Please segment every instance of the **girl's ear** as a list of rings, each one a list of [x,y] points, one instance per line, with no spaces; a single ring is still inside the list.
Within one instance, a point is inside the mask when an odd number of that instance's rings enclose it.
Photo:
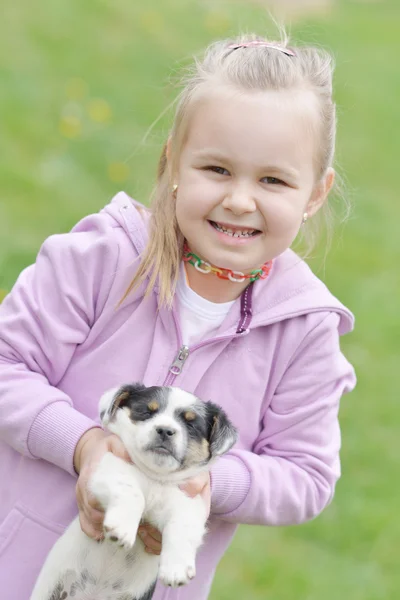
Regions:
[[[325,202],[334,183],[335,177],[335,172],[333,168],[328,168],[325,174],[321,180],[315,185],[312,195],[307,205],[306,210],[310,218],[315,215]]]
[[[209,440],[209,446],[211,457],[214,458],[230,450],[237,440],[237,430],[230,421],[224,411],[218,406],[210,402],[206,402],[209,422],[210,426]]]

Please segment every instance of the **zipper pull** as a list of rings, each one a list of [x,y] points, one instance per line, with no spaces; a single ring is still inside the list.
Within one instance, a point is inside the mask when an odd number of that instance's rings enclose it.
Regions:
[[[181,372],[183,368],[185,362],[189,355],[189,347],[188,347],[184,345],[180,348],[176,357],[169,369],[170,372],[175,375],[179,375]]]

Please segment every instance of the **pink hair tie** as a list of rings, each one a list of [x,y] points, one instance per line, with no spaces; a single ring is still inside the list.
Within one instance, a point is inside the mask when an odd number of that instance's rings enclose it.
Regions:
[[[282,52],[288,56],[296,56],[295,52],[288,48],[284,47],[264,41],[260,40],[255,40],[247,42],[234,44],[229,45],[228,48],[234,50],[241,48],[253,47],[254,46],[259,46],[271,48]]]

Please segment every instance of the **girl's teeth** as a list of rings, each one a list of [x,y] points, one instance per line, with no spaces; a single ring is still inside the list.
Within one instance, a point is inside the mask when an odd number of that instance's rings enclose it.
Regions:
[[[219,231],[224,233],[232,237],[237,237],[235,238],[244,237],[249,237],[253,234],[255,230],[250,230],[242,231],[238,230],[234,231],[232,229],[228,228],[226,229],[221,226],[217,223],[214,223],[215,228]]]

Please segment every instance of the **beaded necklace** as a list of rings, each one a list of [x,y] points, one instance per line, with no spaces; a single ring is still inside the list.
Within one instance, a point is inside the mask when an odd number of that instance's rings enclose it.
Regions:
[[[183,261],[187,262],[195,267],[195,269],[204,274],[214,274],[221,279],[230,281],[236,283],[240,283],[246,280],[253,282],[259,279],[266,279],[270,272],[272,265],[272,261],[267,262],[259,268],[252,270],[248,275],[241,272],[214,266],[200,258],[190,250],[186,242],[185,241],[183,252]]]

